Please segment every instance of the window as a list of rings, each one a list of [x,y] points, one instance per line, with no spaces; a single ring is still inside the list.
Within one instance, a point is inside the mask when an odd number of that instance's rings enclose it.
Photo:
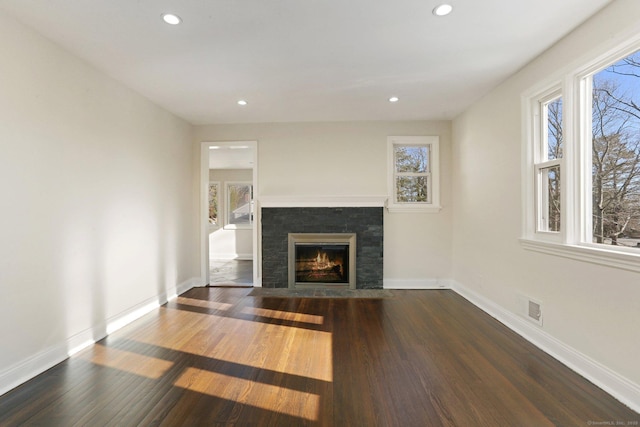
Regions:
[[[439,138],[435,136],[424,136],[420,137],[388,137],[389,177],[389,199],[387,207],[392,211],[407,211],[436,212],[440,210],[439,191]]]
[[[523,160],[523,204],[524,214],[522,243],[526,248],[622,268],[640,271],[640,173],[640,37],[634,43],[605,54],[593,55],[599,58],[560,78],[554,83],[541,90],[532,91],[523,97],[525,140]]]
[[[591,132],[587,142],[591,142],[591,224],[589,228],[592,243],[640,249],[640,52],[635,52],[607,66],[593,75],[584,77],[584,84],[590,86],[590,99],[585,99],[585,107],[591,106]]]
[[[251,183],[243,182],[226,182],[226,223],[225,228],[251,228],[253,223],[253,191]]]
[[[219,210],[219,194],[220,184],[217,182],[209,182],[208,201],[209,213],[208,213],[210,225],[220,225]]]
[[[535,107],[538,112],[534,120],[536,128],[535,166],[537,221],[536,232],[557,233],[561,231],[561,200],[560,196],[561,182],[561,174],[563,154],[562,98],[559,90],[553,90],[550,94],[536,101]]]

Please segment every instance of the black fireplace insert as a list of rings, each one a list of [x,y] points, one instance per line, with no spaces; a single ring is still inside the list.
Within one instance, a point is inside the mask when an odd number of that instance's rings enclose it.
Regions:
[[[295,279],[296,283],[331,283],[342,284],[349,283],[349,244],[326,244],[304,243],[295,243]]]

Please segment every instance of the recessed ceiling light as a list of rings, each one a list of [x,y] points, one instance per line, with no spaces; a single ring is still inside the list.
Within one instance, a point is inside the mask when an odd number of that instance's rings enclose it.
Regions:
[[[445,16],[451,13],[453,9],[453,7],[449,4],[442,4],[437,6],[433,9],[432,13],[437,16]]]
[[[177,25],[181,23],[182,19],[178,16],[174,14],[167,13],[162,15],[162,18],[165,23],[172,25]]]
[[[394,96],[395,97],[390,97],[389,100],[389,102],[394,103],[399,101],[399,98]]]
[[[240,100],[236,103],[238,103],[238,105],[244,106],[248,104],[249,103],[245,100]]]

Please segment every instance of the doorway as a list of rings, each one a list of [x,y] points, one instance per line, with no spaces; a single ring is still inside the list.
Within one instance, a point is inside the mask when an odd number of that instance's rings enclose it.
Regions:
[[[258,215],[255,197],[257,193],[257,141],[236,141],[232,142],[203,142],[201,148],[201,209],[201,272],[203,284],[211,286],[260,286],[258,278]]]

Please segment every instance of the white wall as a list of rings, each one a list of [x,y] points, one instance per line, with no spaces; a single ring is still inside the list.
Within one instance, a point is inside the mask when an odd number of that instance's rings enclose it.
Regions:
[[[68,349],[89,339],[103,336],[109,322],[147,303],[161,300],[199,274],[197,251],[197,214],[193,184],[191,126],[156,106],[10,18],[0,14],[0,49],[2,58],[0,77],[0,258],[0,394],[12,386],[65,357]]]
[[[384,213],[384,271],[385,285],[396,285],[405,287],[431,285],[436,278],[447,279],[451,277],[451,238],[450,121],[416,122],[354,122],[220,125],[196,127],[196,142],[193,153],[200,154],[200,141],[258,140],[258,198],[333,197],[350,197],[379,196],[387,194],[387,136],[402,135],[440,135],[442,211],[438,214]]]
[[[253,171],[250,169],[210,169],[209,174],[210,181],[219,182],[220,186],[219,195],[219,217],[222,222],[217,226],[209,225],[209,258],[213,260],[218,259],[252,259],[253,253],[253,233],[251,229],[226,229],[223,227],[226,222],[225,214],[226,210],[226,182],[252,182],[253,178]]]
[[[637,358],[640,353],[640,274],[527,251],[521,247],[518,240],[521,235],[521,93],[584,55],[597,44],[634,27],[640,29],[640,1],[617,1],[478,102],[453,122],[453,147],[454,203],[453,240],[454,278],[463,286],[512,313],[518,313],[518,293],[542,300],[544,321],[543,331],[583,355],[633,382],[629,389],[637,388],[640,383],[640,365]]]

